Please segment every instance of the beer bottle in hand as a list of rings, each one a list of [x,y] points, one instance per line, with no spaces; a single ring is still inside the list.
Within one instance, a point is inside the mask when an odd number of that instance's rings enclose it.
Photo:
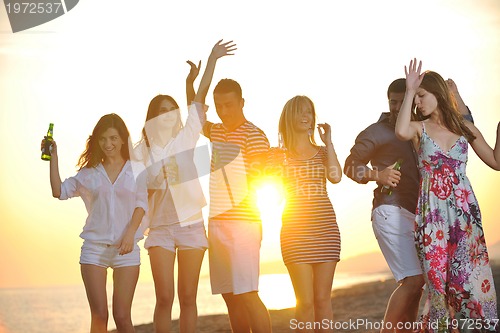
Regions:
[[[389,195],[391,195],[393,190],[393,187],[386,185],[384,185],[381,190],[382,193],[386,193]],[[402,163],[403,163],[403,159],[398,159],[393,168],[395,170],[400,171]]]
[[[45,139],[44,146],[42,150],[41,159],[46,161],[50,161],[51,157],[51,147],[53,140],[53,128],[54,124],[50,122],[49,126],[49,130],[48,128],[47,135],[43,138]]]

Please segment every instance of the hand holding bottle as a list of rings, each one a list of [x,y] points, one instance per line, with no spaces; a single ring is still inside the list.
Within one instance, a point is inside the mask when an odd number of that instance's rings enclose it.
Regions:
[[[57,146],[56,142],[52,139],[47,141],[47,137],[44,137],[41,142],[42,159],[45,160],[50,161],[52,157],[53,158],[57,157]],[[49,152],[48,159],[44,159],[43,156],[45,155],[47,156],[46,152],[48,151]]]
[[[165,178],[170,185],[174,185],[179,183],[179,174],[178,165],[177,165],[175,156],[171,156],[168,158],[168,162],[164,165],[163,170]]]
[[[41,159],[43,160],[50,161],[51,157],[51,152],[52,146],[51,142],[53,141],[53,130],[54,124],[50,122],[48,130],[46,137],[45,135],[43,141]]]
[[[401,175],[400,169],[402,164],[402,159],[398,159],[393,165],[388,167],[382,171],[378,173],[378,182],[384,186],[380,189],[382,193],[387,192],[388,196],[392,194],[392,188],[396,187],[400,181]]]

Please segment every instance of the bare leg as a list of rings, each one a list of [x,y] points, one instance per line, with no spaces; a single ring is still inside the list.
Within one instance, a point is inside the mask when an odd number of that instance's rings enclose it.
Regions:
[[[272,331],[271,321],[269,313],[267,309],[261,300],[257,291],[236,295],[235,297],[239,299],[240,304],[243,304],[246,310],[248,316],[251,329],[252,333],[268,333]]]
[[[236,296],[231,293],[223,294],[222,295],[228,309],[228,313],[230,321],[232,332],[237,333],[250,333],[251,331],[248,315],[244,305]]]
[[[192,249],[178,251],[178,292],[180,307],[179,330],[182,333],[193,333],[196,331],[197,315],[197,306],[196,302],[199,278],[200,271],[205,251],[205,250]]]
[[[314,293],[314,316],[316,322],[321,323],[326,319],[329,323],[333,323],[333,312],[331,300],[331,295],[333,279],[337,262],[324,262],[326,263],[315,264],[313,265]],[[320,324],[320,329],[316,332],[333,332],[332,326],[324,327]]]
[[[422,275],[418,275],[416,276],[406,277],[396,289],[391,296],[388,304],[384,318],[384,322],[392,324],[391,329],[382,328],[381,333],[395,332],[412,332],[411,327],[408,329],[395,330],[398,324],[407,322],[414,323],[417,319],[419,302],[422,294],[422,288],[424,284],[424,280]]]
[[[90,333],[107,333],[108,312],[106,288],[106,280],[107,272],[106,268],[88,264],[81,264],[81,274],[85,287],[91,313],[91,324]]]
[[[233,294],[223,294],[224,299],[228,308],[232,331],[236,333],[246,333],[250,332],[255,333],[268,333],[272,331],[271,321],[268,310],[262,302],[257,292],[249,292],[242,294],[235,295]]]
[[[139,275],[140,267],[137,265],[133,266],[115,268],[113,274],[113,316],[118,332],[123,333],[131,333],[135,332],[131,318],[131,311],[132,303]]]
[[[153,247],[148,249],[152,273],[155,287],[156,303],[153,320],[154,324],[154,329],[156,333],[165,333],[170,332],[171,326],[171,315],[173,302],[175,294],[174,285],[174,272],[175,252],[169,251],[160,247]]]
[[[295,319],[305,327],[312,327],[315,318],[314,313],[314,287],[313,267],[309,264],[289,264],[287,267],[293,286],[296,298],[296,306]],[[302,330],[297,330],[297,332],[306,333],[311,333],[315,330],[305,328]]]

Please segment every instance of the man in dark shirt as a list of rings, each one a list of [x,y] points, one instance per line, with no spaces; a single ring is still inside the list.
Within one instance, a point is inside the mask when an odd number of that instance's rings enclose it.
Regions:
[[[390,113],[383,113],[377,122],[369,126],[358,135],[352,148],[351,153],[345,161],[344,172],[348,177],[361,184],[365,184],[374,180],[378,185],[374,192],[372,215],[372,227],[382,252],[395,278],[399,285],[393,293],[389,301],[384,318],[384,326],[380,332],[411,332],[411,325],[404,323],[414,323],[416,319],[424,281],[414,242],[414,224],[419,185],[419,175],[417,167],[417,157],[411,141],[401,141],[396,138],[394,131],[396,120],[405,95],[405,79],[394,80],[389,86],[387,94],[389,102]],[[469,111],[463,102],[453,81],[448,79],[448,84],[458,103],[459,110],[468,120],[472,121]],[[403,160],[399,171],[394,169],[397,160]],[[370,162],[372,168],[366,166]]]

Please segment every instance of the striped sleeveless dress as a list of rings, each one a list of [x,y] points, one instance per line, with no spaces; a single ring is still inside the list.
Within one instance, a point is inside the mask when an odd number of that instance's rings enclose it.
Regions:
[[[326,147],[320,147],[319,151],[312,158],[304,160],[289,158],[284,171],[284,182],[286,194],[286,204],[282,215],[281,248],[284,265],[305,263],[309,264],[340,260],[340,250],[341,244],[339,228],[336,222],[336,216],[326,189],[326,170],[324,166],[327,158]]]

